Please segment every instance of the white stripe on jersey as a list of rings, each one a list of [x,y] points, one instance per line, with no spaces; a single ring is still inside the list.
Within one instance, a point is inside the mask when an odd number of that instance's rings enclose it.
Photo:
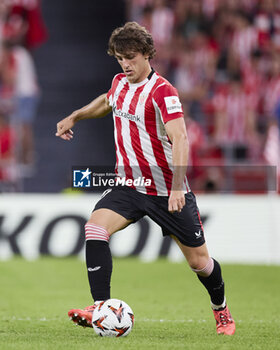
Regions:
[[[130,167],[131,165],[133,178],[136,179],[143,176],[138,162],[137,159],[136,155],[132,146],[130,132],[130,122],[129,120],[125,118],[121,118],[121,131],[124,147],[129,163]],[[136,89],[131,89],[131,86],[130,88],[126,94],[123,104],[122,109],[123,112],[128,113],[131,101],[134,96]],[[119,174],[120,176],[125,177],[125,173],[124,168],[119,170]],[[136,189],[138,189],[137,186]]]
[[[140,126],[143,126],[138,128],[141,145],[144,157],[151,166],[150,168],[154,181],[158,195],[166,195],[166,185],[164,177],[161,168],[155,163],[156,157],[153,150],[150,137],[146,129],[145,122]],[[158,78],[157,74],[153,74],[152,78],[149,81],[145,86],[141,94],[148,96],[152,89]],[[139,99],[135,111],[135,115],[145,115],[145,103],[140,104]]]
[[[114,133],[116,150],[116,154],[118,161],[118,167],[122,167],[122,169],[124,165],[123,158],[120,151],[118,146],[117,135],[117,128],[115,123],[115,119],[113,116],[114,126]],[[124,86],[125,82],[126,82],[126,78],[125,77],[121,79],[115,91],[113,100],[111,96],[112,103],[111,101],[113,107],[114,99],[116,102],[116,97],[117,97]]]

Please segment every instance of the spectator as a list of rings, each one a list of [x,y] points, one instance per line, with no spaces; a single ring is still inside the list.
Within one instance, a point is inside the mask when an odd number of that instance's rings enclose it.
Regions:
[[[213,19],[217,11],[219,6],[220,6],[221,1],[219,0],[204,0],[202,3],[202,9],[204,16],[208,19]]]
[[[203,124],[201,116],[202,101],[206,97],[207,91],[207,82],[203,73],[203,69],[197,69],[195,61],[195,55],[193,51],[186,49],[181,55],[179,60],[178,65],[174,71],[174,84],[177,88],[181,99],[184,104],[187,108],[195,120]]]
[[[188,134],[189,146],[189,157],[188,166],[191,166],[196,167],[201,165],[201,159],[200,155],[201,151],[205,146],[205,136],[202,128],[199,123],[198,123],[189,117],[187,117],[186,120],[186,125]],[[188,116],[187,112],[185,115]]]
[[[0,0],[0,42],[2,42],[3,34],[4,27],[7,15],[9,12],[10,5],[10,1],[8,0]]]
[[[15,159],[14,154],[14,134],[12,129],[9,125],[7,121],[7,117],[0,111],[0,191],[1,189],[1,182],[8,182],[12,180],[11,171],[11,167],[13,164]]]
[[[256,130],[256,113],[255,109],[247,95],[242,84],[242,79],[240,74],[236,73],[230,77],[229,83],[225,90],[219,93],[214,97],[215,117],[215,137],[217,144],[221,146],[225,152],[228,161],[234,161],[238,159],[246,159],[251,154],[255,154],[258,143],[258,138]]]
[[[28,49],[32,49],[39,46],[46,41],[47,37],[47,32],[42,18],[40,6],[40,0],[13,0],[9,13],[7,17],[4,30],[5,30],[5,37],[13,40],[14,45],[15,44],[24,46]]]
[[[174,71],[174,83],[178,90],[181,98],[188,106],[190,114],[196,121],[200,122],[201,126],[205,128],[205,122],[202,109],[205,100],[208,96],[210,90],[210,86],[214,80],[216,71],[217,59],[217,52],[216,47],[212,46],[207,36],[201,31],[197,31],[189,41],[189,46],[182,52],[178,61],[178,64]]]
[[[7,40],[5,44],[7,60],[12,63],[10,67],[9,79],[10,89],[12,91],[14,98],[14,121],[17,127],[20,139],[19,142],[20,145],[18,155],[19,162],[26,164],[32,164],[34,160],[33,133],[33,121],[36,115],[39,96],[39,90],[34,63],[30,53],[23,47],[14,44]]]
[[[223,163],[223,153],[227,160],[242,160],[248,162],[258,162],[263,161],[264,152],[270,132],[280,114],[280,2],[276,0],[198,0],[194,1],[178,0],[128,0],[132,6],[138,6],[138,11],[141,15],[141,23],[152,30],[157,40],[157,55],[153,63],[154,68],[174,83],[192,120],[189,124],[190,132],[196,133],[196,126],[203,129],[205,147],[202,154],[209,160],[211,156],[214,161]],[[172,18],[172,22],[165,19]],[[161,12],[166,14],[160,17]],[[205,153],[205,149],[211,150]]]
[[[0,57],[0,107],[1,113],[8,116],[12,114],[14,110],[14,97],[13,90],[15,79],[15,62],[12,56],[10,55],[9,50],[5,45],[1,44],[0,47],[1,54]]]
[[[185,11],[185,16],[180,16],[180,20],[177,21],[178,32],[182,35],[187,39],[189,38],[202,28],[204,23],[206,19],[203,16],[202,5],[202,1],[200,0],[196,0],[198,1],[192,1],[186,2],[186,6],[183,8]],[[178,13],[180,11],[177,11],[177,15]]]
[[[142,18],[144,9],[148,7],[148,8],[152,8],[154,0],[126,0],[126,8],[127,18],[130,18],[130,20],[135,21],[140,23]]]
[[[269,165],[272,166],[276,166],[276,170],[278,186],[278,193],[280,193],[280,139],[280,133],[279,128],[275,120],[271,121],[268,130],[267,137],[263,154],[264,158]]]
[[[16,160],[15,153],[16,147],[14,134],[16,133],[14,127],[11,122],[11,118],[14,108],[13,86],[15,77],[14,74],[14,70],[15,62],[9,54],[9,51],[6,46],[1,44],[0,47],[0,191],[2,191],[4,183],[12,182],[14,179],[12,175],[15,174],[12,170]]]
[[[280,15],[279,0],[259,0],[259,7],[256,15],[254,19],[255,28],[256,28],[258,35],[259,46],[264,49],[270,50],[272,43],[276,47],[280,48]]]
[[[275,117],[275,112],[278,104],[280,100],[280,54],[275,54],[271,57],[270,72],[268,81],[264,90],[265,91],[264,96],[264,110],[266,115],[270,118],[274,119]]]
[[[234,31],[231,43],[230,50],[229,58],[238,61],[230,65],[238,66],[250,58],[252,52],[257,49],[258,46],[257,33],[254,27],[250,23],[249,19],[244,12],[239,11],[235,13],[233,19]]]
[[[151,31],[152,23],[153,12],[153,8],[149,6],[148,6],[143,9],[142,15],[139,20],[139,24],[140,24],[146,28],[147,28],[147,30]]]
[[[174,25],[174,14],[172,10],[167,6],[166,0],[154,0],[154,8],[152,16],[151,25],[151,33],[153,37],[156,47],[168,44],[172,37]]]
[[[243,61],[241,65],[241,70],[245,89],[247,92],[255,95],[257,99],[261,97],[262,90],[265,82],[266,76],[266,68],[263,53],[259,50],[254,50],[248,59]]]

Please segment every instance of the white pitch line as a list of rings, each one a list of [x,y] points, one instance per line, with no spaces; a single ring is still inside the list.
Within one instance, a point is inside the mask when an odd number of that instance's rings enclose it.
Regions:
[[[137,322],[141,322],[162,323],[171,323],[169,322],[176,323],[198,323],[198,324],[207,322],[207,320],[203,319],[198,320],[188,319],[159,319],[139,318],[139,320],[136,316],[135,321]],[[4,322],[7,321],[32,321],[43,322],[62,321],[66,321],[67,317],[46,318],[46,317],[37,318],[29,317],[22,318],[20,317],[13,316],[10,318],[1,318],[0,320]],[[275,323],[275,320],[264,320],[250,319],[245,321],[243,320],[235,320],[236,323],[244,323],[242,322],[251,323]]]
[[[48,318],[48,319],[45,317],[40,318],[36,318],[26,317],[24,318],[13,316],[12,317],[8,319],[9,318],[2,318],[2,321],[38,321],[42,322],[49,321],[53,321],[58,320],[63,318]]]
[[[141,319],[137,319],[138,322],[143,322],[162,323],[168,323],[172,322],[181,323],[203,323],[207,321],[203,319],[201,320],[197,320],[189,319],[185,320],[181,319],[182,320],[156,319],[152,319],[145,318]],[[36,321],[45,322],[52,321],[63,320],[64,318],[65,317],[57,318],[48,318],[44,317],[40,318],[35,318],[27,317],[23,318],[14,316],[13,317],[9,319],[5,318],[2,318],[2,321]]]
[[[172,322],[181,323],[203,323],[207,321],[203,319],[201,320],[195,320],[191,319],[183,320],[184,319],[179,320],[175,320],[161,319],[138,319],[139,322],[158,322],[163,323],[167,322],[168,323]]]

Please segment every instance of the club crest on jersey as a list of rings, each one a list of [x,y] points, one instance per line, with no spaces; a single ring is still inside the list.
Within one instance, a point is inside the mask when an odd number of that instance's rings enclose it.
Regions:
[[[141,93],[139,97],[139,104],[142,105],[144,104],[148,96],[147,94]]]
[[[180,112],[184,112],[182,110],[182,106],[179,100],[179,97],[177,96],[166,96],[168,97],[164,97],[166,107],[168,115],[169,114]]]

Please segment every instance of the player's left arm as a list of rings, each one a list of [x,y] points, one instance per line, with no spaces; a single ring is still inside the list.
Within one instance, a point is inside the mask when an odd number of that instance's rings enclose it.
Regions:
[[[185,122],[183,116],[169,121],[165,124],[165,128],[168,136],[172,143],[172,157],[174,169],[173,176],[171,192],[170,197],[169,195],[168,209],[170,212],[181,211],[185,204],[185,193],[183,189],[184,180],[186,173],[187,169],[188,157],[188,152],[189,146],[186,128]]]

